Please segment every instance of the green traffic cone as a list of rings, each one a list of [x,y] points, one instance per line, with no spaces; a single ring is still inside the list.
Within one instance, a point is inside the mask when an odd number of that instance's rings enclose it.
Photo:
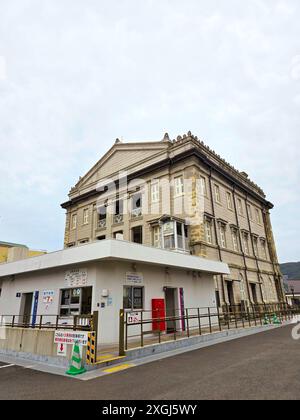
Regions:
[[[281,322],[278,318],[276,314],[274,314],[273,317],[273,324],[276,325],[281,325]]]
[[[73,347],[71,364],[69,370],[65,373],[72,376],[75,376],[86,372],[86,369],[83,367],[81,358],[80,353],[78,342],[76,342]]]

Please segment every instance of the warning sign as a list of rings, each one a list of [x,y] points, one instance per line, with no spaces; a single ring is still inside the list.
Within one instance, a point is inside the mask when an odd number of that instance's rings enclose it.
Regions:
[[[56,331],[55,334],[54,339],[54,343],[57,344],[73,344],[77,343],[82,346],[87,346],[88,342],[88,332],[72,331]]]
[[[67,355],[67,345],[62,343],[57,345],[57,355],[59,356],[66,357]]]

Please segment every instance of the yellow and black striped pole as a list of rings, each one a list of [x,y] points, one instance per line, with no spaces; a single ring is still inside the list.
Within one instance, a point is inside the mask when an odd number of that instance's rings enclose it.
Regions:
[[[90,365],[95,364],[97,360],[95,359],[97,358],[96,351],[96,333],[94,332],[90,332],[88,335],[88,340],[86,357],[86,361],[88,365]]]

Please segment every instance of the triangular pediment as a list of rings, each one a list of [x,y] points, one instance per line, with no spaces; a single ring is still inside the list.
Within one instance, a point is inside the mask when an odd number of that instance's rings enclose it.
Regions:
[[[143,162],[147,163],[153,157],[165,152],[168,148],[170,144],[163,142],[151,142],[147,143],[128,143],[124,144],[120,143],[114,145],[96,164],[78,183],[75,188],[78,189],[83,189],[98,183],[99,181],[113,176],[126,169],[133,170],[135,166],[140,166]]]

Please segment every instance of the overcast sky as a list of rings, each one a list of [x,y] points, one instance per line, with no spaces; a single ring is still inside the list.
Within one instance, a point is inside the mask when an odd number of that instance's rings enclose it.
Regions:
[[[34,248],[53,250],[62,248],[65,217],[59,203],[66,201],[69,189],[111,146],[117,136],[126,141],[161,140],[166,130],[173,138],[190,130],[239,169],[247,172],[266,192],[269,200],[275,203],[272,219],[281,262],[300,260],[299,230],[300,130],[300,0],[184,0],[0,0],[0,239],[27,244]]]

